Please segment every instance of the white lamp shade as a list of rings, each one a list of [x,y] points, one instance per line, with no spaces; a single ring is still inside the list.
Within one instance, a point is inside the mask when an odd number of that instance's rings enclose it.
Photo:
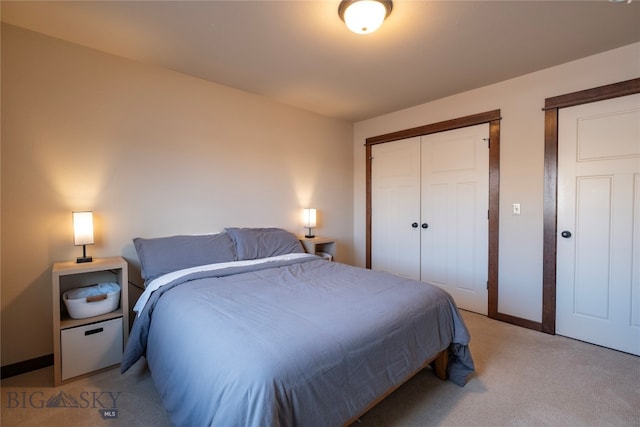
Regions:
[[[74,246],[90,245],[94,244],[93,221],[93,213],[89,210],[84,212],[73,212],[74,240]]]
[[[309,208],[303,210],[303,226],[308,228],[312,228],[316,227],[316,209],[309,209]]]
[[[382,24],[387,15],[387,10],[383,4],[378,1],[372,0],[363,0],[354,2],[348,6],[344,12],[344,22],[351,31],[358,34],[367,34],[376,31]]]

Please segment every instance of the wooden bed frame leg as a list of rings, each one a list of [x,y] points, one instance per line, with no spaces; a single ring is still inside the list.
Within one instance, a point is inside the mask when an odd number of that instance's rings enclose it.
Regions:
[[[448,350],[443,350],[436,358],[433,362],[434,363],[433,367],[436,375],[439,379],[444,380],[448,379],[447,378],[448,352]]]

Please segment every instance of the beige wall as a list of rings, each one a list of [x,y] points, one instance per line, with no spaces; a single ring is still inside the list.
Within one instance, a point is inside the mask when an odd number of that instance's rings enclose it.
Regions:
[[[10,26],[2,25],[2,72],[1,233],[2,366],[52,353],[50,273],[52,262],[72,260],[82,252],[72,244],[71,211],[93,209],[96,222],[96,244],[87,248],[93,257],[121,255],[129,260],[136,280],[137,261],[131,238],[217,232],[228,226],[280,226],[297,233],[303,232],[299,219],[301,208],[311,206],[319,209],[319,234],[338,238],[339,259],[351,262],[353,226],[353,174],[352,125],[271,102],[264,98],[167,70],[140,64]]]
[[[541,322],[542,292],[543,221],[543,194],[544,114],[542,110],[545,98],[640,77],[640,43],[628,46],[503,82],[357,123],[354,129],[354,230],[355,264],[364,265],[365,257],[365,156],[364,145],[366,138],[391,132],[501,108],[502,115],[501,130],[499,264],[499,312]],[[510,209],[513,203],[521,203],[521,216],[513,216]]]

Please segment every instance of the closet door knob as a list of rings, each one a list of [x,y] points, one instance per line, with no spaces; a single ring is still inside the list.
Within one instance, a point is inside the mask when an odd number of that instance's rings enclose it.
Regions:
[[[412,228],[416,228],[418,227],[418,223],[416,222],[412,223],[411,226]]]
[[[572,235],[570,231],[565,231],[567,230],[563,231],[562,230],[561,236],[564,238],[570,238]]]
[[[422,223],[421,227],[424,229],[426,229],[430,226],[426,223]]]

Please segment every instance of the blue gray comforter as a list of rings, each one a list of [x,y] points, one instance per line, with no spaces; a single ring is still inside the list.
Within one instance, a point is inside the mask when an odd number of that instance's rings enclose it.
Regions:
[[[193,273],[154,292],[141,314],[135,321],[122,363],[123,373],[142,356],[146,356],[156,387],[174,423],[183,426],[339,426],[361,413],[375,400],[406,379],[442,349],[450,348],[449,378],[461,386],[474,368],[467,346],[470,336],[451,297],[438,287],[382,273],[310,257],[297,260],[274,262],[259,266],[232,268],[211,272]]]

